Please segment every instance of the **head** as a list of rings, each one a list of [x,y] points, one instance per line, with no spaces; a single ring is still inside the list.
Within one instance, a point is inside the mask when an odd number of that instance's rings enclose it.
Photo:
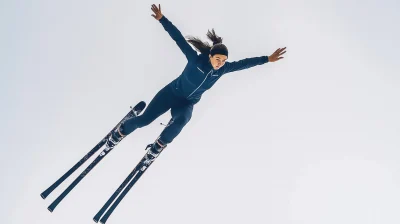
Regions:
[[[211,30],[213,31],[208,31],[207,36],[213,43],[212,47],[209,43],[201,41],[200,39],[195,37],[189,36],[187,41],[193,45],[199,52],[205,55],[208,55],[209,57],[210,62],[213,68],[216,70],[220,69],[225,63],[228,58],[228,51],[227,47],[223,44],[222,43],[222,38],[216,35],[214,29]]]

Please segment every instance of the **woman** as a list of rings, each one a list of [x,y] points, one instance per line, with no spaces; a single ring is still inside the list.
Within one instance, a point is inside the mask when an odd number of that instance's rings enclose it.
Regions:
[[[142,115],[127,120],[112,134],[107,143],[107,147],[112,148],[128,135],[138,128],[144,127],[152,122],[158,117],[171,109],[171,113],[173,122],[164,129],[159,138],[152,146],[151,151],[157,155],[167,144],[171,143],[189,121],[191,117],[194,105],[200,100],[202,95],[206,90],[210,89],[221,76],[228,73],[249,68],[257,65],[261,65],[268,62],[274,62],[280,60],[285,52],[286,47],[277,49],[272,55],[250,58],[245,59],[233,62],[227,62],[228,56],[228,49],[222,42],[222,38],[217,36],[214,31],[208,31],[207,36],[213,43],[213,46],[194,37],[189,37],[187,42],[180,32],[161,12],[161,6],[158,7],[153,4],[151,9],[155,13],[151,15],[161,23],[164,28],[176,43],[187,58],[188,62],[181,75],[167,85],[155,95]],[[200,56],[188,43],[189,42],[200,52]]]

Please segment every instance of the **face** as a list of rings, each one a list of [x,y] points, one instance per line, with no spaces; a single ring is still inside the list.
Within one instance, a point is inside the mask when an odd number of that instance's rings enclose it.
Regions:
[[[209,55],[210,61],[214,69],[217,70],[222,67],[225,63],[227,59],[227,56],[219,54],[215,54],[214,56],[211,56],[211,54]]]

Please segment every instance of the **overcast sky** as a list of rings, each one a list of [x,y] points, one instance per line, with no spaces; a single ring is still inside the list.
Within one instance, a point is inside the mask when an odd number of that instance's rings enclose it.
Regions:
[[[38,0],[34,1],[0,1],[0,40],[1,158],[0,213],[3,223],[18,224],[91,223],[94,216],[145,153],[144,148],[158,137],[171,114],[167,112],[148,126],[134,132],[125,139],[50,213],[46,208],[94,158],[94,156],[44,201],[39,195],[79,160],[140,100],[149,102],[160,89],[181,74],[186,64],[186,58],[159,22],[152,17],[151,4],[161,4],[162,13],[185,35],[194,35],[206,40],[207,29],[214,29],[230,50],[229,61],[271,54],[279,47],[288,47],[284,60],[229,74],[219,80],[194,108],[192,119],[131,190],[111,216],[107,223],[151,223],[198,224],[208,223],[345,224],[389,224],[400,223],[400,117],[400,70],[398,53],[400,49],[400,2],[393,0],[341,0],[333,1],[307,0],[187,1],[165,0],[160,2],[142,1],[54,1]]]

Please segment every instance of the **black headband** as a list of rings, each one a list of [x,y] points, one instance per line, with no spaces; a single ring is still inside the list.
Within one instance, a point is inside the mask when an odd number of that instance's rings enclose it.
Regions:
[[[216,54],[219,54],[224,55],[228,57],[228,51],[227,47],[223,44],[220,43],[215,45],[211,48],[210,53],[212,56]]]

